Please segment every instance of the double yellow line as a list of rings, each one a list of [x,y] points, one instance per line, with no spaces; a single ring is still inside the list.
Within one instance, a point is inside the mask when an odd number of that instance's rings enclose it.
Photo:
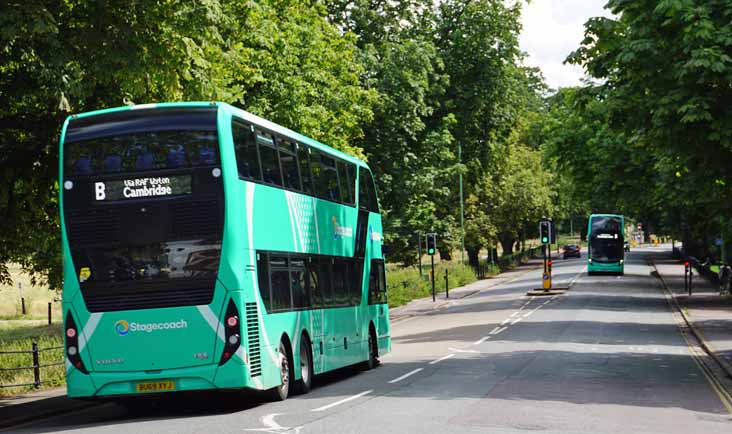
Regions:
[[[649,258],[649,263],[653,268],[657,277],[660,281],[665,293],[665,297],[671,309],[672,315],[677,322],[677,326],[682,337],[689,348],[689,352],[694,362],[700,370],[730,415],[732,415],[732,396],[719,381],[716,376],[703,360],[703,355],[690,340],[686,329],[691,330],[700,340],[705,341],[701,331],[695,330],[693,326],[684,313],[674,296],[669,289],[665,281],[658,271],[653,261]],[[677,318],[680,314],[681,318]],[[686,328],[682,326],[685,324]]]
[[[716,376],[704,362],[702,356],[690,341],[685,330],[680,327],[680,333],[687,345],[695,363],[699,368],[710,385],[728,412],[732,415],[732,396],[721,383],[717,380]]]

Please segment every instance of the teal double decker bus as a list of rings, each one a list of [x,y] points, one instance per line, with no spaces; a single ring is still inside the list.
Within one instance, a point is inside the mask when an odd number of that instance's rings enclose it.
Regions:
[[[587,238],[588,242],[588,274],[603,273],[609,273],[624,274],[624,216],[615,214],[593,214],[589,217]]]
[[[242,388],[270,390],[274,399],[285,399],[293,389],[308,392],[314,375],[358,363],[372,368],[391,347],[384,264],[382,223],[372,175],[366,163],[273,123],[223,103],[169,103],[107,109],[71,116],[64,122],[60,145],[60,204],[64,274],[63,308],[68,396],[79,398],[111,397],[162,392]]]

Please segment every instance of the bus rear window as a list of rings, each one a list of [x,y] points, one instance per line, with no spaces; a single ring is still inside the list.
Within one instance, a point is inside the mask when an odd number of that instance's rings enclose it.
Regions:
[[[64,146],[64,175],[72,177],[150,171],[166,169],[181,169],[219,165],[219,160],[217,135],[215,131],[152,131],[114,136],[100,137],[77,142],[67,142]]]

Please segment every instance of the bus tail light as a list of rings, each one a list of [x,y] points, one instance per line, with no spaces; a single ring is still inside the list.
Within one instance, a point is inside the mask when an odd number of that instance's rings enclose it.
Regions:
[[[67,357],[70,363],[79,371],[84,374],[88,374],[89,372],[85,367],[79,353],[78,334],[78,329],[72,316],[71,311],[68,311],[66,319],[66,331],[65,348]]]
[[[241,334],[239,317],[239,313],[233,300],[230,300],[228,304],[225,316],[225,325],[224,329],[225,335],[224,347],[222,356],[218,366],[220,366],[227,362],[237,351],[241,344]]]

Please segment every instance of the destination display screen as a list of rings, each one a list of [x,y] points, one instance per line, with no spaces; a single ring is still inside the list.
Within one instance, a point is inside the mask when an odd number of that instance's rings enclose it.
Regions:
[[[191,194],[192,184],[191,175],[177,175],[175,176],[139,177],[117,180],[98,182],[93,182],[93,193],[95,201],[114,201],[134,199],[146,199],[162,197],[186,195]]]

